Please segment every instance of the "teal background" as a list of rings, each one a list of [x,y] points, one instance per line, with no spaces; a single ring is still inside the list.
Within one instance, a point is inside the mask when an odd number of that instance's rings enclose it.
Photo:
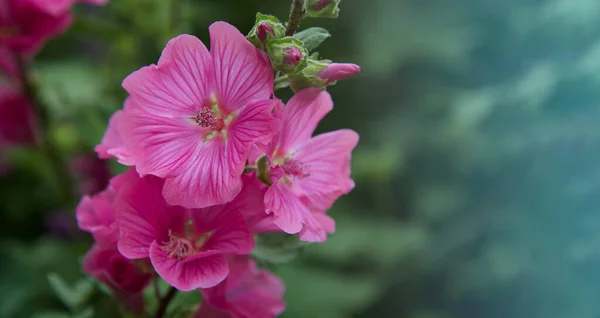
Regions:
[[[330,213],[337,221],[337,232],[324,244],[306,246],[290,263],[269,266],[286,282],[288,308],[282,318],[452,318],[600,318],[600,199],[600,145],[600,2],[592,0],[370,0],[342,0],[340,19],[307,19],[301,26],[324,26],[334,35],[319,48],[322,58],[361,64],[362,74],[330,88],[336,106],[318,128],[320,132],[343,128],[355,129],[362,137],[352,162],[356,189],[334,206]],[[215,20],[227,20],[245,33],[252,27],[257,10],[286,19],[290,1],[219,0],[215,1],[114,0],[104,8],[78,7],[76,24],[65,35],[49,43],[35,64],[43,99],[51,106],[52,136],[65,158],[90,150],[101,140],[109,115],[121,106],[125,93],[119,84],[128,73],[156,61],[167,40],[178,33],[193,33],[208,43],[207,27]],[[56,194],[57,180],[47,161],[25,147],[8,153],[13,169],[0,180],[0,317],[67,317],[81,317],[90,313],[72,314],[48,284],[47,272],[58,273],[69,286],[84,277],[78,265],[92,238],[74,230],[65,236],[48,230],[48,220],[63,217],[67,229],[74,228],[74,206],[79,198],[62,198]],[[115,308],[109,297],[97,290],[86,302],[95,317],[114,317]],[[194,301],[181,296],[178,301],[183,304]],[[111,162],[114,173],[124,169]],[[49,312],[62,312],[65,316],[50,316]]]

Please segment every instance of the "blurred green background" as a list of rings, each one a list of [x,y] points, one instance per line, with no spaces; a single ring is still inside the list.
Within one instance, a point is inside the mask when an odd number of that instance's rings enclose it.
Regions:
[[[361,64],[362,74],[330,88],[336,106],[319,127],[319,132],[351,127],[362,136],[352,160],[356,190],[339,201],[330,212],[337,221],[337,232],[324,244],[307,246],[294,261],[271,267],[286,283],[286,318],[448,318],[455,317],[478,318],[600,318],[600,199],[600,125],[600,2],[596,0],[343,0],[339,20],[310,19],[301,26],[325,26],[333,36],[319,48],[322,58]],[[245,33],[252,27],[257,10],[286,20],[290,0],[178,0],[178,6],[164,0],[115,0],[101,8],[78,7],[75,27],[48,45],[35,63],[43,98],[52,108],[52,135],[65,159],[91,152],[101,138],[110,114],[120,107],[126,94],[119,84],[125,76],[142,66],[156,62],[167,40],[178,33],[191,33],[208,42],[207,27],[215,20],[227,20]],[[92,238],[76,230],[72,201],[57,194],[57,180],[49,164],[30,149],[15,149],[6,155],[13,168],[0,179],[0,317],[32,317],[43,312],[68,312],[47,281],[47,274],[54,271],[70,286],[85,276],[78,265]],[[100,293],[91,298],[97,317],[110,317],[111,301]],[[124,170],[111,161],[113,172]],[[82,172],[75,172],[77,179],[85,179]]]

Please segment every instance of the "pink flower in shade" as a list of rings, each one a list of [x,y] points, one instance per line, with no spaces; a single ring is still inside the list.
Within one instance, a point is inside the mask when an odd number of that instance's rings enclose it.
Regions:
[[[76,216],[79,228],[92,234],[95,240],[100,243],[106,245],[114,245],[118,241],[119,231],[116,223],[114,202],[117,193],[124,183],[133,182],[139,178],[134,170],[130,169],[122,175],[112,178],[108,186],[104,191],[92,196],[83,196],[76,208]]]
[[[100,158],[105,159],[112,158],[116,158],[119,163],[130,166],[135,164],[133,157],[130,153],[123,140],[121,132],[121,128],[125,114],[123,110],[117,110],[111,117],[104,136],[100,144],[95,147],[95,150]],[[135,102],[131,98],[127,98],[124,104],[124,108],[127,109],[131,107],[130,105]]]
[[[323,79],[327,79],[328,80],[327,84],[336,81],[348,78],[357,75],[360,71],[360,66],[355,64],[347,63],[331,63],[327,65],[327,68],[317,74],[317,76]]]
[[[163,194],[168,203],[193,208],[200,208],[229,202],[238,194],[242,187],[241,177],[250,146],[256,142],[267,142],[278,126],[271,114],[275,102],[269,99],[273,88],[273,74],[267,56],[257,49],[234,27],[224,22],[216,22],[210,26],[211,48],[210,54],[200,39],[189,35],[181,35],[169,41],[160,58],[158,64],[144,67],[128,76],[123,82],[123,86],[135,101],[125,112],[127,119],[121,130],[123,139],[134,159],[138,172],[142,175],[151,174],[165,179]]]
[[[273,318],[282,313],[286,306],[282,299],[284,292],[284,285],[276,276],[265,270],[258,269],[255,261],[247,257],[239,256],[230,258],[230,274],[223,282],[212,288],[199,290],[203,296],[204,301],[196,314],[196,318]]]
[[[144,264],[137,264],[121,255],[118,251],[115,245],[103,245],[95,243],[87,253],[83,261],[83,271],[89,275],[104,283],[112,289],[116,298],[120,300],[126,307],[136,312],[142,312],[144,308],[143,291],[149,284],[152,277],[152,273],[143,270]]]
[[[19,91],[9,87],[0,88],[0,148],[31,144],[35,143],[35,119],[34,112],[27,97],[20,93]]]
[[[160,194],[165,180],[152,176],[146,176],[133,182],[129,182],[121,188],[115,202],[117,209],[117,219],[120,229],[120,236],[118,247],[121,254],[130,259],[136,259],[149,257],[156,272],[169,284],[182,291],[212,287],[221,282],[229,274],[229,267],[225,258],[226,254],[249,254],[254,246],[254,241],[242,215],[232,206],[214,206],[209,208],[188,210],[180,206],[169,206]]]
[[[0,0],[0,46],[6,47],[10,50],[15,52],[28,53],[37,51],[46,39],[60,33],[68,27],[72,20],[71,14],[68,10],[59,12],[55,8],[55,2],[60,3],[64,1],[30,0]]]
[[[276,224],[286,233],[299,233],[300,240],[309,241],[324,241],[327,233],[334,232],[334,221],[324,213],[340,196],[353,190],[354,183],[350,177],[350,164],[351,152],[357,144],[359,138],[355,131],[345,129],[323,134],[310,138],[319,121],[332,109],[333,105],[330,95],[326,92],[311,88],[296,93],[285,107],[280,107],[276,110],[282,121],[282,129],[267,148],[267,153],[271,166],[271,185],[265,195],[265,205],[267,213],[272,213]]]

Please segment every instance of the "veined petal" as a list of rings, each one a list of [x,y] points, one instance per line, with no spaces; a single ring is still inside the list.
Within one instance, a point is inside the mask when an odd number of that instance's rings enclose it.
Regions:
[[[161,248],[157,242],[153,242],[150,248],[150,259],[154,268],[161,277],[168,283],[179,290],[184,291],[189,291],[199,288],[209,288],[215,286],[225,279],[229,272],[228,266],[224,256],[220,254],[213,255],[188,261],[180,261],[174,258],[169,258],[167,253]]]
[[[209,99],[213,84],[214,73],[212,59],[203,43],[196,37],[184,34],[170,40],[163,51],[158,66],[154,65],[146,66],[131,74],[123,81],[122,85],[129,94],[138,100],[143,110],[156,116],[171,117],[193,116],[200,106]]]
[[[216,88],[219,94],[220,102],[227,111],[234,111],[243,106],[252,100],[268,99],[273,92],[274,78],[269,61],[265,54],[256,48],[233,26],[224,22],[215,22],[209,28],[211,43],[211,53],[214,63]]]
[[[120,191],[115,200],[115,212],[120,230],[120,238],[118,244],[119,251],[126,257],[132,259],[143,258],[148,256],[150,244],[155,241],[163,242],[168,240],[168,230],[172,228],[173,219],[183,219],[184,211],[181,207],[171,207],[167,205],[161,195],[163,180],[152,176],[148,176],[143,179],[139,178],[135,181],[122,186]]]
[[[167,178],[163,190],[163,194],[168,203],[174,205],[180,205],[189,208],[202,208],[214,205],[223,204],[229,202],[234,199],[241,189],[242,185],[241,178],[244,163],[236,165],[232,165],[230,155],[227,150],[225,143],[219,136],[204,143],[197,142],[198,146],[195,152],[191,155],[186,163],[185,169],[178,175],[171,178]]]
[[[305,227],[300,231],[299,235],[299,239],[303,241],[310,242],[323,242],[326,240],[328,232],[330,234],[335,232],[335,221],[330,217],[323,212],[313,212],[313,216],[319,225],[317,228]]]
[[[120,129],[119,127],[123,121],[124,114],[123,110],[117,110],[110,118],[108,126],[100,144],[95,147],[95,150],[100,158],[104,159],[113,158],[117,158],[118,162],[124,165],[134,165],[135,163],[133,157],[129,152],[121,136]],[[126,99],[130,101],[130,98]]]
[[[331,97],[327,92],[314,88],[309,88],[300,91],[293,96],[288,102],[286,106],[278,107],[278,112],[277,116],[281,117],[282,126],[280,132],[274,139],[268,150],[268,155],[273,155],[276,148],[279,154],[284,154],[292,151],[301,144],[309,140],[321,119],[333,109],[333,103]]]
[[[286,184],[281,181],[277,181],[268,189],[265,195],[265,202],[266,212],[273,214],[274,223],[286,233],[293,234],[300,232],[304,225],[309,225],[316,228],[318,225],[307,208],[302,203],[299,198],[295,194],[291,184]]]
[[[203,249],[210,250],[218,250],[228,254],[248,254],[254,249],[254,240],[242,215],[236,211],[221,211],[223,216],[221,216],[219,225],[215,228],[213,233],[203,247]],[[201,219],[203,215],[199,215]]]
[[[324,210],[329,208],[338,197],[351,191],[355,184],[349,176],[349,164],[351,156],[351,152],[357,144],[359,138],[355,131],[345,129],[319,135],[311,139],[298,149],[294,159],[301,161],[308,166],[310,174],[308,177],[295,181],[295,186],[302,190],[315,209]]]
[[[188,118],[183,117],[177,118],[171,118],[156,116],[142,112],[138,109],[125,109],[127,121],[121,125],[122,136],[129,151],[135,155],[136,170],[142,175],[150,174],[164,178],[178,174],[184,164],[190,161],[192,156],[204,138],[204,133]]]
[[[251,148],[256,143],[265,143],[271,140],[272,136],[279,127],[279,121],[272,116],[271,112],[276,102],[272,100],[267,100],[249,104],[242,108],[240,112],[232,121],[229,128],[227,143],[227,158],[232,161],[234,165],[239,165],[245,163]]]

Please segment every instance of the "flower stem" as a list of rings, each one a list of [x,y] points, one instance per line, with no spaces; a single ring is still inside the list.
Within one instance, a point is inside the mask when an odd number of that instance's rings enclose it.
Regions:
[[[154,317],[157,318],[162,318],[166,312],[168,306],[176,294],[178,290],[172,286],[164,297],[160,299],[159,306]]]
[[[291,9],[286,28],[285,36],[293,36],[296,31],[305,15],[305,0],[293,0]]]
[[[36,88],[30,75],[31,73],[27,62],[21,54],[15,54],[15,59],[17,63],[20,83],[31,105],[35,110],[36,115],[38,119],[38,125],[36,133],[36,142],[39,148],[47,158],[52,166],[56,176],[56,180],[60,188],[61,193],[64,197],[66,203],[72,198],[74,187],[74,181],[71,175],[53,143],[51,139],[51,134],[49,130],[50,124],[50,120],[47,107],[39,100]]]

